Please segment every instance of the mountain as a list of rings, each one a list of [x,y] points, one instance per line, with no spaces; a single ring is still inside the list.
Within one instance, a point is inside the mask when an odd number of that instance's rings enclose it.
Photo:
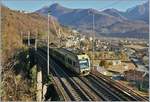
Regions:
[[[111,36],[115,37],[117,34],[117,37],[124,37],[139,38],[144,38],[148,37],[147,38],[149,37],[148,33],[149,31],[148,26],[145,22],[137,21],[131,21],[133,22],[129,21],[124,21],[126,22],[119,22],[107,27],[107,30],[108,28],[110,32],[114,32],[110,34],[112,35]]]
[[[66,26],[68,26],[76,29],[83,33],[90,34],[92,33],[93,16],[94,14],[95,31],[97,36],[110,36],[121,37],[121,34],[123,38],[124,36],[128,37],[131,37],[131,34],[134,34],[133,38],[134,37],[139,37],[139,35],[143,34],[144,38],[147,38],[148,36],[148,24],[142,19],[137,19],[133,20],[129,11],[125,12],[122,12],[112,8],[113,9],[108,9],[101,11],[96,10],[91,8],[87,9],[72,9],[64,7],[57,3],[55,3],[48,7],[40,9],[34,12],[44,15],[47,15],[48,11],[51,11],[51,15],[55,17],[60,23]],[[141,29],[143,30],[138,30]],[[138,25],[138,29],[137,27]],[[120,26],[122,27],[119,27]]]
[[[53,16],[55,16],[59,17],[64,14],[67,13],[72,12],[72,10],[67,8],[63,7],[57,3],[54,4],[48,7],[47,6],[42,8],[42,9],[35,11],[42,14],[43,15],[47,16],[48,12],[50,11]]]
[[[128,19],[135,20],[141,20],[146,22],[149,23],[149,2],[147,2],[141,5],[138,5],[134,7],[127,10],[126,12],[126,16]]]
[[[102,12],[104,12],[108,14],[116,17],[122,19],[126,20],[127,18],[122,15],[124,12],[122,12],[112,8],[113,9],[107,9]]]
[[[29,30],[31,32],[31,36],[36,34],[36,31],[38,31],[38,35],[43,38],[46,38],[47,36],[47,18],[43,16],[36,13],[23,13],[22,11],[18,11],[12,10],[4,6],[1,6],[1,11],[2,19],[1,17],[2,25],[1,23],[2,31],[2,49],[4,57],[6,57],[7,54],[9,56],[10,54],[13,55],[13,52],[17,51],[15,50],[22,47],[21,33],[22,31],[23,35],[27,35]],[[58,29],[58,28],[63,32],[62,36],[67,36],[69,33],[67,28],[61,26],[54,18],[55,17],[51,17],[50,22],[50,40],[52,41],[59,36],[56,33],[56,31],[52,22],[55,24],[56,29]]]
[[[46,8],[38,10],[36,12],[41,14],[43,15],[47,15],[48,11],[51,11],[51,15],[57,18],[59,22],[65,25],[69,25],[72,26],[72,25],[76,27],[79,26],[80,23],[82,27],[83,26],[85,21],[89,21],[89,24],[93,23],[92,22],[92,16],[94,13],[95,17],[96,22],[98,19],[101,24],[100,26],[111,25],[111,24],[117,22],[115,21],[119,21],[122,20],[115,17],[104,12],[100,12],[96,10],[92,9],[71,9],[64,7],[57,3],[54,4]],[[109,20],[109,24],[108,22]]]

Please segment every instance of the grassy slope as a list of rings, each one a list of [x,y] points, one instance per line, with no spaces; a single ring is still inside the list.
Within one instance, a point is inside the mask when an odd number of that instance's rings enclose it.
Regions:
[[[22,44],[21,39],[21,32],[25,35],[30,31],[33,36],[37,30],[38,32],[38,34],[43,37],[46,38],[47,34],[47,18],[42,16],[38,14],[32,13],[28,14],[17,11],[10,10],[9,8],[1,6],[2,22],[2,44],[3,58],[6,59],[10,56],[13,55],[16,50],[16,49],[21,48]],[[65,36],[68,35],[68,29],[65,28],[59,25],[59,23],[52,17],[51,16],[50,25],[50,41],[51,41],[55,40],[58,36],[58,34],[56,34],[55,28],[53,24],[53,21],[56,26],[56,29],[60,28],[59,29],[64,33],[61,35]]]
[[[37,29],[39,36],[39,38],[44,37],[42,38],[47,38],[47,18],[44,17],[37,14],[32,14],[34,13],[28,14],[22,13],[18,11],[14,11],[9,9],[10,8],[2,7],[1,8],[1,14],[2,20],[1,18],[2,24],[2,57],[4,62],[9,62],[4,65],[3,64],[2,75],[2,79],[3,83],[0,87],[2,87],[2,92],[0,92],[1,95],[2,93],[2,100],[10,101],[11,100],[15,101],[17,100],[21,100],[23,101],[28,100],[32,101],[35,100],[35,89],[31,82],[30,84],[31,79],[27,77],[29,75],[30,69],[29,70],[27,66],[29,64],[24,62],[28,61],[26,57],[25,48],[23,44],[22,45],[21,37],[21,33],[22,31],[24,36],[25,35],[30,31],[32,36],[33,35],[34,35]],[[50,25],[50,32],[51,30],[50,37],[50,41],[56,40],[56,39],[58,36],[53,25],[52,26],[52,21],[54,21],[55,25],[56,25],[56,29],[61,28],[59,29],[63,32],[62,36],[67,36],[68,33],[69,35],[69,31],[68,29],[61,26],[60,26],[58,22],[52,18],[53,20],[51,20]],[[23,52],[21,56],[19,57],[23,59],[23,61],[14,57],[13,59],[8,60],[8,58],[13,58],[11,57],[15,55],[15,56],[20,55],[20,52],[22,51]],[[25,49],[19,50],[23,47]],[[16,70],[19,73],[17,74],[16,75]],[[18,52],[17,54],[15,53]]]

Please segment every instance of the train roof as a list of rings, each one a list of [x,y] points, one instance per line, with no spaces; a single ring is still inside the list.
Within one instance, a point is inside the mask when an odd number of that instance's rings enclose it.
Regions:
[[[79,51],[71,49],[59,48],[55,48],[55,50],[56,50],[65,56],[67,56],[73,60],[76,60],[77,59],[79,55],[84,55],[84,54],[79,52]]]
[[[67,56],[73,60],[76,60],[77,58],[76,54],[75,54],[72,52],[66,49],[62,48],[54,48],[54,50],[60,53],[65,56]]]

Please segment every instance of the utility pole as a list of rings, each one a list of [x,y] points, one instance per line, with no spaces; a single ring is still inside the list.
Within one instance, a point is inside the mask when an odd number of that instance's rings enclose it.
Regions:
[[[95,43],[94,45],[95,41],[95,26],[94,19],[95,21],[94,17],[95,17],[93,13],[93,45],[92,43],[93,47],[92,46],[93,50],[92,53],[93,51],[93,59],[92,57],[93,61],[92,59],[93,65],[94,68],[94,55],[95,45],[94,47]]]
[[[21,43],[23,43],[23,32],[22,31],[20,32],[21,36],[20,34],[21,39]]]
[[[42,89],[43,84],[42,81],[43,83],[42,78],[42,73],[41,66],[40,68],[38,64],[39,60],[39,57],[37,57],[37,43],[38,31],[36,31],[36,33],[35,37],[36,35],[35,40],[35,60],[37,72],[37,88],[36,97],[36,101],[42,101],[42,97],[43,99],[42,94],[43,92]]]
[[[28,31],[28,46],[30,46],[30,31]]]
[[[91,55],[92,59],[92,67],[94,67],[94,53],[95,45],[94,47],[95,35],[95,17],[94,13],[91,12],[93,11],[89,12],[92,16],[92,33],[90,33],[94,35],[91,35],[92,39],[92,57]]]
[[[30,66],[30,31],[28,31],[28,49],[29,47],[28,52],[27,58],[29,58],[29,68]]]
[[[38,31],[36,31],[35,40],[35,51],[37,51],[37,41]]]
[[[144,88],[143,87],[144,77],[145,77],[147,73],[145,72],[142,76],[142,81],[140,85],[140,90]]]
[[[37,41],[38,31],[36,29],[35,36],[35,61],[36,65],[38,60],[37,59]],[[36,66],[37,68],[37,65]]]
[[[59,35],[58,33],[59,37],[59,47],[61,47],[61,39],[60,28],[59,29],[59,33],[58,31]]]
[[[50,12],[48,12],[48,33],[47,46],[47,73],[49,76],[49,32],[50,34],[49,27],[49,22]]]

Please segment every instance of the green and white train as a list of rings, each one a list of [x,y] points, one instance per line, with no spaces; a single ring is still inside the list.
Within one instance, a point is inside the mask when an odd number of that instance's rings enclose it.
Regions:
[[[90,60],[88,55],[81,53],[83,54],[77,53],[76,53],[67,49],[61,48],[50,48],[50,55],[55,59],[59,60],[61,63],[65,65],[65,67],[74,72],[80,75],[84,76],[89,74],[90,72],[90,68],[91,70],[90,65]]]

